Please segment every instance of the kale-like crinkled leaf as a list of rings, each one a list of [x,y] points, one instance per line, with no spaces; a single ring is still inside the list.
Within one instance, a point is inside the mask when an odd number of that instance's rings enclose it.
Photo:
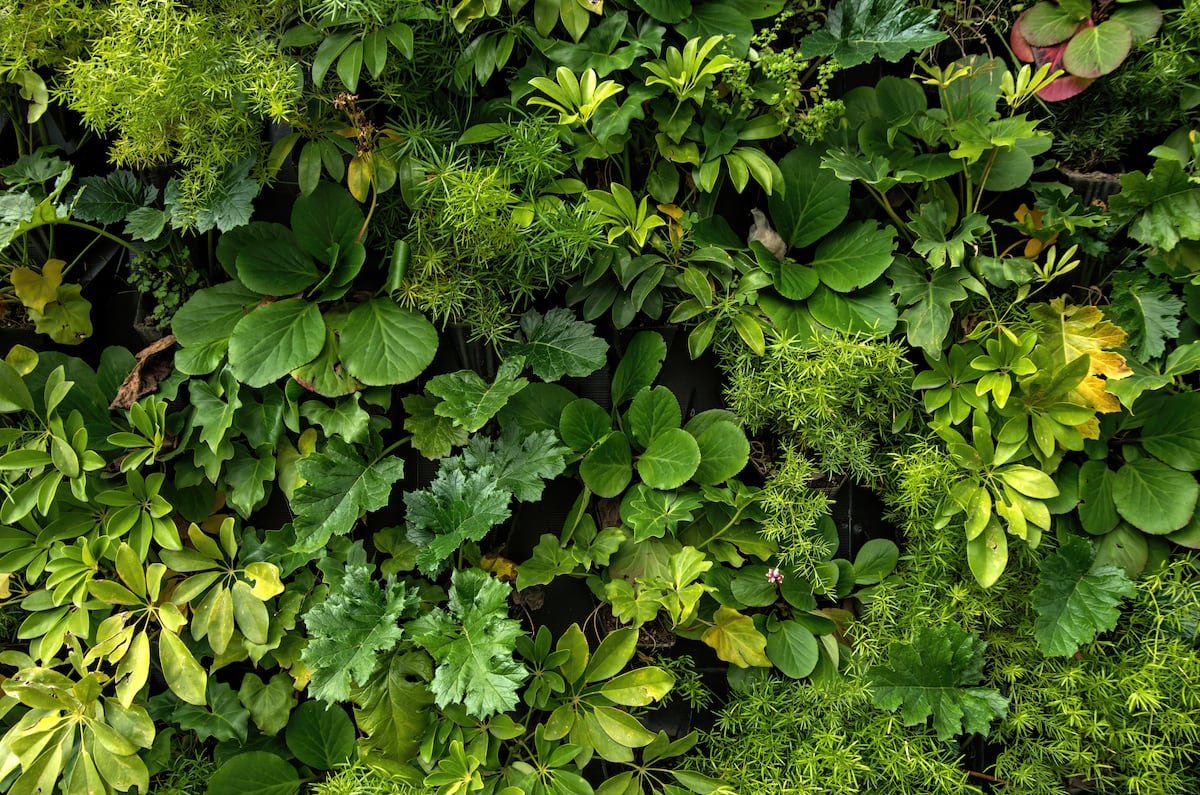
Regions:
[[[131,171],[117,170],[106,175],[85,177],[80,180],[81,188],[72,210],[73,215],[81,220],[108,224],[114,224],[125,219],[131,213],[154,201],[157,197],[157,188],[139,182]]]
[[[911,8],[908,0],[843,0],[829,13],[825,28],[805,37],[800,44],[801,55],[806,58],[832,56],[843,69],[864,63],[877,56],[895,63],[909,53],[929,47],[945,39],[946,35],[936,29],[937,9]]]
[[[451,704],[463,703],[468,714],[480,719],[515,708],[518,702],[518,689],[530,675],[527,669],[512,657],[516,641],[523,633],[519,622],[508,617],[508,596],[512,588],[478,569],[454,571],[449,594],[448,610],[434,610],[409,623],[408,630],[410,638],[429,652],[438,663],[431,686],[438,706],[444,708]]]
[[[427,384],[426,391],[443,400],[433,408],[436,415],[453,419],[455,423],[470,432],[479,430],[506,405],[509,399],[527,386],[529,380],[518,376],[524,365],[524,357],[514,356],[506,360],[500,365],[493,383],[489,384],[472,370],[462,370],[433,377]]]
[[[435,413],[435,407],[441,402],[438,398],[424,394],[415,394],[404,397],[402,401],[405,410],[408,414],[403,424],[404,429],[412,434],[412,444],[422,456],[431,459],[443,458],[449,456],[454,447],[461,446],[467,443],[469,434],[466,429],[456,424],[452,418],[440,416]]]
[[[507,354],[523,356],[535,375],[547,382],[553,382],[565,376],[580,377],[587,376],[604,366],[609,344],[594,335],[595,328],[592,324],[577,320],[570,310],[563,308],[553,308],[544,315],[535,310],[528,311],[521,317],[520,324],[523,340],[508,347]]]
[[[1140,363],[1144,363],[1163,354],[1166,346],[1166,340],[1176,338],[1179,333],[1179,318],[1185,303],[1171,292],[1170,284],[1164,279],[1155,278],[1144,272],[1119,271],[1113,274],[1113,287],[1109,311],[1110,320],[1127,332],[1126,343]]]
[[[428,488],[406,494],[404,498],[407,509],[406,521],[409,540],[418,545],[417,566],[422,573],[431,576],[440,571],[444,563],[464,542],[481,540],[492,527],[508,518],[511,493],[497,484],[490,467],[469,471],[444,465]]]
[[[896,643],[890,647],[888,665],[872,667],[867,674],[872,690],[872,701],[877,707],[894,711],[899,707],[906,726],[918,724],[933,716],[933,727],[939,739],[945,741],[963,732],[988,733],[991,721],[1005,715],[1008,700],[995,688],[969,687],[981,681],[983,673],[985,642],[953,624],[923,629],[912,643]]]
[[[1121,176],[1122,190],[1109,200],[1110,209],[1118,222],[1129,222],[1128,234],[1142,244],[1171,252],[1181,239],[1194,240],[1200,239],[1200,186],[1190,180],[1181,163],[1168,157],[1157,160],[1148,175],[1135,171]]]
[[[392,650],[404,634],[399,620],[410,615],[419,602],[418,593],[407,593],[404,584],[389,577],[382,586],[372,577],[373,566],[355,563],[347,566],[344,577],[329,593],[323,602],[314,606],[303,617],[309,636],[308,644],[302,652],[302,661],[311,670],[310,695],[332,703],[349,699],[352,684],[365,685],[374,673],[381,654]]]
[[[308,482],[293,493],[291,506],[297,515],[293,525],[297,540],[293,548],[297,551],[313,552],[322,549],[333,535],[344,535],[364,512],[377,510],[387,505],[393,484],[403,476],[403,461],[394,457],[372,462],[366,461],[344,440],[334,437],[329,440],[324,451],[306,456],[297,462],[297,471]]]
[[[509,428],[498,438],[474,437],[461,454],[461,466],[468,470],[478,470],[486,466],[491,468],[496,483],[500,488],[510,491],[520,502],[532,502],[541,499],[545,481],[560,475],[565,469],[565,456],[570,450],[561,444],[553,431],[544,430],[526,435],[516,428]]]
[[[1038,616],[1034,628],[1034,635],[1043,653],[1048,656],[1068,656],[1074,654],[1080,645],[1092,641],[1098,633],[1114,629],[1120,613],[1118,606],[1123,598],[1131,598],[1134,594],[1134,586],[1120,567],[1113,564],[1092,568],[1095,553],[1091,543],[1087,539],[1076,537],[1064,544],[1053,554],[1041,561],[1039,583],[1030,596]]]

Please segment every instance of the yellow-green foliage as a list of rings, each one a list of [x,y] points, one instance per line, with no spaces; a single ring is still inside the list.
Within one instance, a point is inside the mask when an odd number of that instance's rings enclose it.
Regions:
[[[73,57],[81,52],[86,40],[86,33],[94,29],[99,12],[94,4],[85,0],[0,0],[0,77],[9,78],[18,72],[42,66],[54,66],[65,57]]]
[[[285,121],[297,111],[300,71],[285,59],[270,33],[282,12],[274,3],[255,4],[230,0],[216,0],[190,7],[164,0],[116,0],[96,17],[97,37],[90,41],[86,55],[65,62],[56,95],[81,114],[88,127],[113,138],[109,156],[116,165],[140,167],[176,162],[183,167],[181,204],[202,207],[227,165],[258,147],[263,119]]]

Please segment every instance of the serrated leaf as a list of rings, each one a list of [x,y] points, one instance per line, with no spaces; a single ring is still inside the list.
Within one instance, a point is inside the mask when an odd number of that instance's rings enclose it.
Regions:
[[[103,176],[84,177],[80,180],[81,190],[72,208],[73,216],[82,220],[107,224],[113,224],[123,220],[131,213],[154,201],[158,192],[153,186],[140,183],[131,171],[117,170]]]
[[[427,395],[415,394],[403,397],[402,403],[407,414],[403,424],[404,429],[412,434],[412,444],[425,458],[436,459],[448,456],[454,448],[466,444],[469,438],[469,432],[455,423],[452,418],[439,416],[435,413],[435,408],[441,400]]]
[[[805,37],[800,43],[800,52],[804,58],[831,56],[843,69],[865,63],[877,56],[895,63],[909,53],[927,48],[945,39],[947,35],[936,29],[938,13],[936,9],[913,7],[905,0],[843,0],[830,11],[824,28]]]
[[[1190,240],[1200,239],[1200,186],[1190,180],[1181,163],[1174,159],[1159,158],[1148,174],[1136,171],[1121,176],[1121,191],[1110,199],[1110,209],[1118,222],[1129,222],[1128,234],[1144,245],[1156,247],[1168,252],[1174,249],[1181,239]]]
[[[512,588],[477,569],[453,571],[447,608],[430,611],[408,625],[410,637],[429,652],[438,663],[431,686],[438,707],[462,702],[468,714],[481,719],[513,709],[518,704],[518,690],[530,673],[512,657],[517,638],[523,635],[519,621],[508,618],[508,597]]]
[[[294,492],[291,505],[296,515],[294,529],[296,536],[295,551],[311,552],[320,551],[332,536],[347,534],[363,512],[377,510],[387,505],[393,484],[403,475],[403,460],[394,457],[372,462],[363,459],[342,439],[335,437],[329,440],[324,451],[303,457],[297,463],[298,473],[308,482]]]
[[[938,740],[945,741],[963,733],[989,734],[992,720],[1004,717],[1009,701],[994,688],[975,687],[983,678],[984,653],[986,643],[951,623],[922,629],[912,643],[893,643],[889,651],[889,659],[886,665],[872,667],[866,674],[872,690],[872,703],[877,707],[893,711],[899,709],[905,725],[923,724],[931,715]]]
[[[875,221],[860,221],[844,227],[821,241],[817,248],[812,266],[816,271],[822,283],[836,291],[844,293],[868,286],[887,270],[892,263],[895,246],[895,229],[891,227],[881,228]]]
[[[424,574],[433,575],[440,571],[444,563],[464,542],[481,540],[492,528],[510,516],[509,504],[512,494],[495,483],[490,466],[473,472],[444,466],[427,489],[406,493],[404,499],[407,509],[406,520],[409,540],[418,545],[417,566]]]
[[[407,593],[405,585],[390,578],[382,585],[373,578],[371,564],[347,564],[344,576],[329,592],[324,601],[313,606],[303,617],[309,640],[300,657],[311,673],[309,691],[312,696],[332,703],[349,699],[352,684],[365,685],[375,671],[379,656],[395,647],[403,635],[400,619],[409,615],[420,601],[419,593]]]
[[[1120,568],[1110,565],[1093,568],[1094,551],[1090,542],[1083,538],[1073,537],[1039,564],[1039,583],[1031,594],[1031,601],[1037,613],[1034,635],[1042,652],[1047,656],[1069,656],[1075,653],[1079,646],[1090,642],[1100,633],[1114,629],[1120,613],[1119,606],[1122,599],[1132,598],[1136,589]]]
[[[520,319],[521,339],[507,348],[507,355],[523,356],[533,373],[544,381],[553,382],[565,376],[582,377],[589,375],[604,366],[608,347],[605,341],[595,336],[595,328],[592,324],[577,320],[571,311],[563,308],[552,308],[544,315],[535,310],[527,311]]]
[[[1179,319],[1184,307],[1183,300],[1172,294],[1169,283],[1164,279],[1152,277],[1144,271],[1116,271],[1112,277],[1113,287],[1108,311],[1112,321],[1127,333],[1126,344],[1135,353],[1137,360],[1144,363],[1165,353],[1166,341],[1177,337],[1179,332]]]
[[[543,430],[533,433],[525,433],[518,429],[504,431],[497,439],[475,436],[462,452],[462,464],[471,471],[489,467],[494,481],[499,488],[511,492],[516,499],[523,502],[535,502],[541,498],[546,481],[558,476],[566,469],[565,457],[569,450],[561,445],[554,431]]]
[[[493,383],[489,384],[475,372],[466,370],[436,376],[429,381],[426,391],[443,399],[434,409],[437,415],[453,419],[458,425],[471,432],[479,430],[499,411],[503,408],[511,397],[519,392],[529,383],[527,379],[519,376],[525,361],[517,355],[506,360],[500,365]]]
[[[317,305],[297,298],[293,298],[268,304],[253,311],[239,320],[233,329],[229,342],[229,359],[234,375],[241,381],[251,386],[262,387],[283,377],[293,370],[309,362],[319,354],[325,341],[325,325]]]

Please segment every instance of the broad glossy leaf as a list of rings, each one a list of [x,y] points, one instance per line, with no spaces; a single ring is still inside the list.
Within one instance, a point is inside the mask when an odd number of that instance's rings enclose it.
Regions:
[[[701,457],[699,465],[692,477],[694,481],[702,485],[717,485],[739,474],[749,459],[750,445],[745,433],[737,424],[722,419],[709,423],[697,433],[693,429],[690,422],[687,430],[694,433]]]
[[[321,182],[311,194],[299,197],[294,204],[291,213],[291,224],[297,243],[303,251],[327,265],[332,264],[331,252],[344,252],[357,241],[363,228],[364,220],[361,208],[348,192],[335,183]]]
[[[1114,71],[1127,57],[1132,46],[1133,36],[1129,27],[1119,21],[1107,20],[1097,25],[1083,28],[1072,36],[1063,53],[1063,65],[1069,73],[1086,78],[1096,78]]]
[[[640,447],[645,448],[662,432],[680,427],[682,415],[678,400],[672,392],[665,387],[660,386],[652,389],[643,389],[634,396],[627,413],[628,430],[634,441]]]
[[[159,657],[162,665],[164,678],[173,693],[186,702],[197,705],[206,705],[205,695],[208,675],[189,650],[175,633],[162,630],[159,634]]]
[[[668,490],[677,488],[687,482],[696,472],[700,464],[700,449],[695,437],[680,428],[674,428],[659,433],[637,460],[637,471],[644,482],[654,488]]]
[[[836,293],[823,285],[819,286],[809,299],[807,307],[813,318],[827,327],[849,334],[884,335],[891,332],[898,320],[897,308],[892,301],[888,287],[880,281],[866,289],[846,294]]]
[[[801,679],[810,675],[816,667],[819,656],[818,643],[815,636],[807,629],[795,621],[782,621],[775,630],[769,630],[767,635],[766,654],[776,667],[787,676],[796,679]]]
[[[899,548],[891,540],[878,538],[867,541],[859,550],[853,562],[856,584],[860,585],[878,583],[895,569],[899,559]]]
[[[206,795],[295,795],[300,789],[301,781],[295,768],[276,754],[264,751],[251,751],[233,756],[218,768],[209,782]]]
[[[611,388],[611,394],[614,407],[619,407],[645,387],[649,387],[658,375],[666,354],[666,345],[661,335],[655,332],[642,331],[636,334],[626,348],[614,372]]]
[[[1006,568],[1008,560],[1008,548],[1006,532],[994,515],[981,534],[967,542],[968,564],[977,581],[982,587],[987,588],[994,584]]]
[[[859,221],[844,227],[821,241],[817,248],[812,266],[823,284],[838,292],[845,293],[868,286],[881,276],[892,265],[895,246],[895,229],[891,227],[881,228],[875,221]]]
[[[420,313],[404,308],[390,298],[376,298],[355,307],[345,320],[340,332],[339,349],[341,359],[350,374],[367,386],[384,386],[405,383],[415,378],[432,362],[438,348],[438,335],[432,324]]]
[[[773,192],[769,200],[770,216],[777,230],[792,249],[810,245],[838,227],[849,211],[850,186],[829,170],[821,168],[822,149],[816,146],[801,146],[784,157],[778,164],[784,177],[784,190]]]
[[[321,275],[311,257],[300,249],[291,230],[281,224],[254,222],[222,237],[224,243],[227,237],[236,236],[236,242],[226,244],[225,248],[235,254],[236,277],[248,288],[260,294],[283,296],[303,291],[318,281]]]
[[[349,717],[341,706],[334,704],[325,704],[318,701],[309,701],[297,707],[288,723],[285,737],[288,748],[301,763],[318,770],[328,770],[350,759],[355,749],[355,729]]]
[[[1200,488],[1192,474],[1178,471],[1153,458],[1142,458],[1126,462],[1117,472],[1112,483],[1112,500],[1123,519],[1144,532],[1156,535],[1169,534],[1185,526],[1193,515]]]
[[[353,691],[355,721],[360,731],[367,736],[360,741],[363,748],[376,752],[397,763],[406,763],[418,752],[421,738],[426,726],[434,698],[427,685],[433,676],[433,663],[425,653],[417,650],[392,655],[363,686]]]
[[[1192,392],[1171,395],[1149,395],[1137,404],[1138,415],[1147,417],[1141,435],[1141,442],[1149,453],[1173,468],[1185,471],[1200,470],[1200,394]]]
[[[615,497],[623,491],[632,479],[632,453],[627,437],[622,433],[617,431],[609,434],[588,453],[580,463],[580,475],[586,485],[597,495],[603,497]]]
[[[229,349],[230,366],[238,380],[255,387],[263,387],[315,358],[320,352],[325,340],[325,325],[317,305],[294,298],[272,303],[257,309],[238,321],[230,336]]]

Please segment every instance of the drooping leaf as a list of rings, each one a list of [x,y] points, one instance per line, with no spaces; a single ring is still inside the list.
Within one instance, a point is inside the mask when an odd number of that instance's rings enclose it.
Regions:
[[[344,577],[330,591],[324,601],[313,606],[302,616],[310,638],[300,657],[311,672],[309,691],[312,696],[330,703],[348,700],[352,684],[364,685],[375,672],[380,655],[394,648],[404,633],[399,619],[410,615],[420,601],[418,593],[408,593],[404,584],[389,577],[382,585],[372,577],[373,567],[365,563],[347,564]]]
[[[1114,629],[1120,613],[1119,606],[1122,599],[1132,598],[1135,588],[1122,569],[1112,565],[1093,567],[1095,553],[1090,542],[1083,538],[1074,537],[1039,563],[1039,583],[1031,594],[1031,601],[1038,615],[1033,632],[1045,656],[1069,656],[1075,653],[1079,646],[1090,642],[1100,633]]]
[[[405,494],[404,499],[407,510],[406,519],[409,540],[418,545],[417,566],[424,574],[433,575],[443,568],[444,563],[464,542],[481,540],[494,526],[506,520],[510,514],[509,504],[512,493],[496,484],[490,466],[474,471],[442,466],[430,487]]]
[[[899,709],[906,725],[921,724],[932,716],[934,729],[939,740],[945,741],[965,732],[987,735],[993,720],[1004,716],[1009,701],[996,689],[975,686],[983,679],[984,652],[986,643],[951,623],[922,629],[912,643],[895,643],[890,647],[888,664],[872,667],[867,674],[875,707],[894,711]]]
[[[807,36],[801,41],[800,52],[804,58],[831,56],[843,69],[865,63],[877,56],[894,63],[909,53],[927,48],[945,39],[947,35],[937,30],[937,10],[911,6],[906,0],[843,0],[830,11],[824,28]]]
[[[429,708],[435,700],[427,685],[433,678],[433,666],[429,656],[418,650],[392,654],[363,686],[353,690],[355,724],[365,736],[360,742],[360,749],[377,754],[395,763],[407,763],[418,751],[421,737],[429,719]]]
[[[297,551],[314,552],[322,548],[332,536],[347,534],[362,513],[380,509],[388,503],[392,485],[403,475],[403,461],[392,456],[379,461],[369,462],[360,457],[350,445],[337,436],[329,440],[324,451],[303,457],[297,463],[298,473],[308,482],[294,492],[291,505],[297,515],[294,524]]]
[[[535,375],[547,382],[556,381],[564,376],[584,377],[604,366],[609,344],[595,336],[595,328],[592,324],[577,320],[570,310],[562,308],[552,308],[543,315],[534,309],[527,312],[520,319],[521,339],[507,348],[507,354],[522,356]]]
[[[462,702],[468,714],[481,719],[513,709],[518,703],[518,690],[530,673],[512,657],[516,641],[523,633],[519,621],[508,618],[508,597],[512,588],[478,569],[455,570],[452,575],[448,608],[430,611],[408,625],[411,638],[430,653],[437,663],[431,688],[440,707]]]
[[[530,382],[519,375],[525,363],[521,356],[514,356],[504,361],[498,369],[493,383],[489,384],[476,373],[470,370],[464,370],[432,377],[426,388],[428,392],[443,399],[434,409],[437,415],[453,419],[458,425],[471,432],[479,430],[504,406],[511,397],[519,392]]]

